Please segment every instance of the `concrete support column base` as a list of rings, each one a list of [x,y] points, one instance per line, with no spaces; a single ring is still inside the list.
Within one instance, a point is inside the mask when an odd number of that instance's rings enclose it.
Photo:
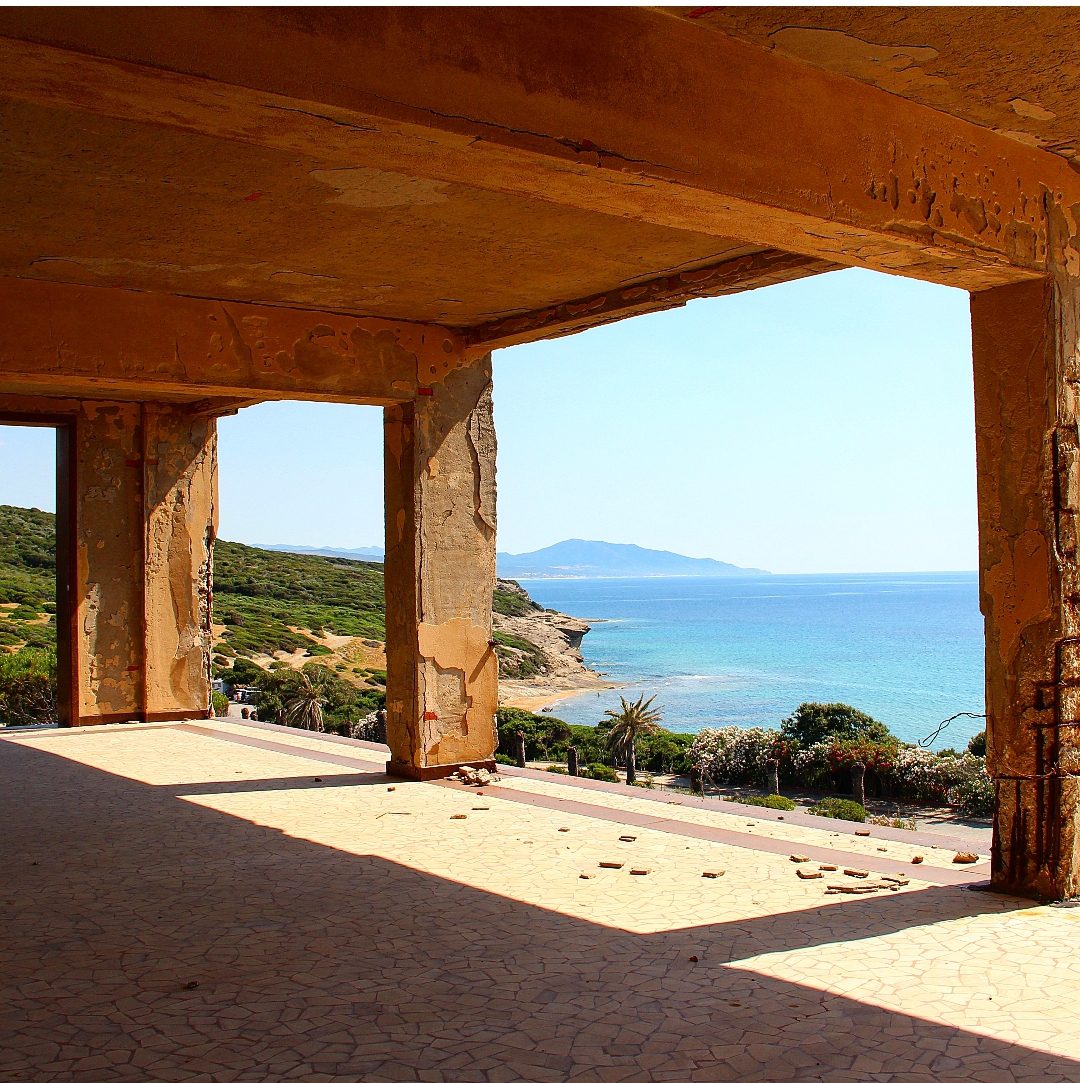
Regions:
[[[457,771],[461,767],[467,767],[495,772],[497,768],[496,762],[493,758],[488,760],[426,766],[419,766],[392,758],[387,764],[387,774],[397,777],[407,778],[419,781],[425,781],[445,778]]]
[[[996,782],[998,801],[992,859],[992,885],[996,890],[1046,899],[1067,899],[1080,894],[1080,779],[1072,776],[1052,776],[1039,780],[999,778]]]

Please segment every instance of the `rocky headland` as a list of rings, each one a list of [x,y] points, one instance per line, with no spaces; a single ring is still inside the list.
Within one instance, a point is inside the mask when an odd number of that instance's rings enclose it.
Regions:
[[[586,665],[581,652],[581,643],[591,627],[586,621],[542,607],[516,581],[501,579],[497,582],[496,607],[493,617],[497,652],[500,660],[500,704],[535,710],[568,694],[613,687],[612,682]],[[513,598],[517,604],[498,605],[499,593]]]

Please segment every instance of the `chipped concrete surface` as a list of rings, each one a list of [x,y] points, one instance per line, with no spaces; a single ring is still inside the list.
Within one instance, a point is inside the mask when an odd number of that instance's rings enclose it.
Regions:
[[[386,473],[387,729],[394,771],[415,776],[445,773],[458,763],[490,763],[494,754],[498,682],[497,660],[491,642],[491,594],[495,579],[495,436],[492,416],[490,355],[450,374],[411,406],[386,410]]]
[[[0,368],[8,386],[65,394],[172,399],[235,395],[251,400],[287,397],[382,403],[411,400],[418,385],[437,382],[463,363],[458,336],[444,328],[375,319],[363,319],[274,307],[234,304],[179,297],[0,279],[0,308],[5,314],[5,334],[0,340]]]

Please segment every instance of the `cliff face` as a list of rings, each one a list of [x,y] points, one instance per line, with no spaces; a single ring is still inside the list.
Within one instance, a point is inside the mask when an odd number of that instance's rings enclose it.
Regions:
[[[365,689],[380,690],[385,682],[383,574],[381,565],[346,559],[267,550],[220,540],[215,544],[214,659],[220,671],[244,657],[265,668],[276,663],[298,668],[314,660],[328,666],[344,680]],[[508,696],[534,698],[559,690],[595,686],[601,679],[584,665],[579,647],[590,626],[584,621],[543,609],[517,582],[499,579],[493,600],[494,635],[501,682]],[[25,645],[45,647],[55,644],[54,589],[55,518],[51,513],[0,506],[0,650],[16,650]]]
[[[497,652],[500,660],[500,684],[503,702],[548,696],[560,691],[597,687],[604,683],[601,675],[586,667],[580,650],[583,638],[591,628],[586,621],[542,608],[515,581],[499,579],[497,591],[513,597],[517,604],[497,605],[493,617]]]

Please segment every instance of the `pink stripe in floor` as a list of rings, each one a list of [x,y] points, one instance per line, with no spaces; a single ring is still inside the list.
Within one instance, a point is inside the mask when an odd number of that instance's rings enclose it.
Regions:
[[[495,786],[483,789],[484,796],[581,815],[594,819],[665,832],[676,835],[774,854],[800,853],[820,863],[840,864],[889,875],[901,874],[921,881],[949,886],[982,884],[986,882],[986,868],[958,867],[945,869],[856,853],[832,847],[810,845],[748,834],[723,828],[696,824],[625,810],[616,810],[589,803]],[[447,779],[432,784],[460,789],[462,785]]]
[[[603,821],[661,831],[675,835],[774,854],[788,854],[797,851],[815,861],[856,866],[870,872],[909,876],[913,879],[945,886],[970,885],[985,883],[985,868],[973,869],[969,867],[945,869],[921,865],[916,868],[907,862],[848,852],[836,847],[811,845],[753,835],[724,828],[689,823],[648,813],[612,809],[555,795],[538,794],[496,786],[485,787],[484,795],[519,804],[565,812]],[[331,763],[364,771],[383,768],[385,760],[365,756],[358,751],[345,755],[191,724],[176,727],[189,733],[274,752],[309,761]],[[461,791],[464,786],[451,780],[442,780],[430,784]]]

